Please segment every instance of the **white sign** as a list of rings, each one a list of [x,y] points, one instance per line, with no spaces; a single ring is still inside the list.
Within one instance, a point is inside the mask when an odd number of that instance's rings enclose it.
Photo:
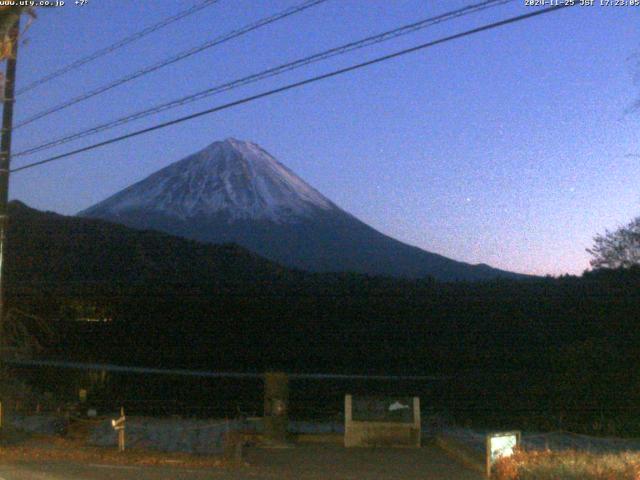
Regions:
[[[488,434],[486,440],[486,474],[489,478],[491,475],[491,468],[494,462],[499,458],[512,456],[515,449],[520,443],[521,435],[519,431],[514,431],[512,432],[505,432]]]
[[[517,435],[513,432],[508,434],[500,434],[500,436],[491,436],[490,441],[490,456],[492,463],[497,459],[501,457],[508,457],[512,455],[517,444]]]

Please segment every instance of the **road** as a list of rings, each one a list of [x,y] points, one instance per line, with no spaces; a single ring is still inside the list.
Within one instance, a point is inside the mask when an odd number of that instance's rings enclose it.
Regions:
[[[234,468],[198,469],[188,469],[168,467],[111,466],[92,463],[76,463],[64,461],[26,462],[0,465],[0,480],[209,480],[318,480],[322,479],[345,480],[481,480],[479,475],[462,467],[435,446],[428,446],[418,449],[346,449],[339,445],[311,444],[288,449],[267,449],[249,448],[246,453],[246,466]]]

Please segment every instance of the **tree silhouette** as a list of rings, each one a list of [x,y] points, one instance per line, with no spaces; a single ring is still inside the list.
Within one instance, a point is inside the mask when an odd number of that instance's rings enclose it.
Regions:
[[[594,239],[594,246],[587,250],[593,257],[590,262],[591,266],[595,269],[610,268],[608,269],[627,268],[635,266],[640,266],[640,217],[637,217],[627,225],[619,228],[614,231],[605,231],[604,235],[597,235]]]

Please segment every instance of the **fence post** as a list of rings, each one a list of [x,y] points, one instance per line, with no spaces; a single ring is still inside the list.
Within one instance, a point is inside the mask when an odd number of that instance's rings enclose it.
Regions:
[[[119,433],[118,442],[119,452],[124,452],[125,450],[125,425],[124,421],[125,417],[124,413],[124,409],[122,406],[120,412],[120,417],[122,420],[122,425],[118,433]]]
[[[120,418],[111,420],[112,427],[118,432],[118,452],[125,452],[125,424],[126,418],[124,413],[124,409],[125,408],[121,407],[120,412]]]
[[[485,441],[485,455],[486,459],[484,460],[486,461],[485,468],[485,474],[487,478],[491,478],[491,466],[492,468],[491,459],[491,442],[490,437],[491,436],[487,435]]]
[[[265,441],[268,445],[279,446],[287,445],[288,436],[287,432],[288,424],[289,380],[287,374],[282,372],[265,372],[265,379],[264,402],[264,423]]]

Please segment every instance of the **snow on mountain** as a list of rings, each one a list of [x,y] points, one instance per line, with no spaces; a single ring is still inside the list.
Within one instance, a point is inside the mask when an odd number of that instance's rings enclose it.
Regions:
[[[82,212],[83,216],[103,215],[107,214],[117,216],[133,210],[159,213],[184,220],[201,216],[205,217],[223,213],[233,220],[240,219],[268,220],[280,223],[287,222],[297,217],[308,217],[319,209],[327,211],[339,208],[256,144],[229,138],[214,143],[204,149],[169,166]]]
[[[335,205],[256,144],[232,139],[214,143],[198,152],[168,166],[79,214],[121,224],[138,229],[151,229],[207,243],[236,243],[266,258],[287,266],[309,271],[326,272],[344,271],[412,278],[422,278],[428,275],[441,280],[480,280],[499,277],[515,278],[519,276],[483,265],[472,265],[447,258],[403,243],[381,233]]]

